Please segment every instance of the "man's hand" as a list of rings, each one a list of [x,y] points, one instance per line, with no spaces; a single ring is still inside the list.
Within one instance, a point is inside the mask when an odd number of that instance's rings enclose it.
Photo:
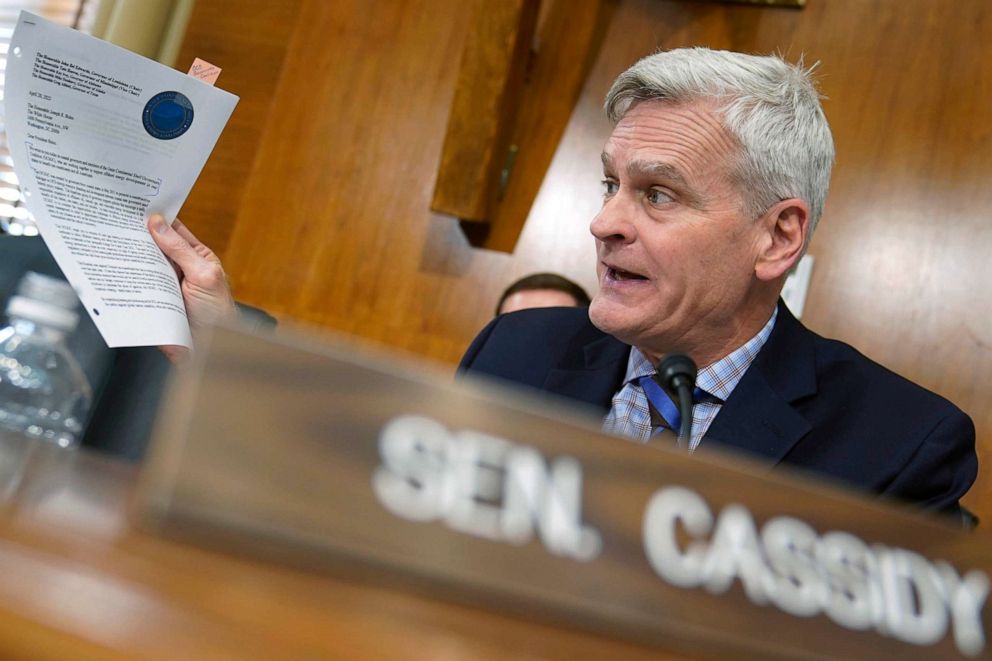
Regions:
[[[205,326],[224,319],[233,319],[236,315],[236,309],[221,262],[211,250],[203,244],[177,219],[169,226],[161,215],[155,214],[148,218],[148,227],[154,241],[174,266],[178,276],[194,342],[199,331]],[[170,346],[159,347],[173,364],[179,364],[189,356],[186,347]]]

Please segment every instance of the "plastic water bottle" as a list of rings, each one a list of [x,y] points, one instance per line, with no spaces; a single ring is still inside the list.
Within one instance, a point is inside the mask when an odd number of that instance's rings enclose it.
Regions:
[[[17,432],[30,437],[45,439],[63,447],[75,446],[81,437],[92,399],[92,390],[78,362],[66,347],[66,336],[74,330],[78,322],[76,294],[66,282],[29,271],[20,281],[16,295],[9,300],[6,311],[10,325],[0,329],[0,429]]]

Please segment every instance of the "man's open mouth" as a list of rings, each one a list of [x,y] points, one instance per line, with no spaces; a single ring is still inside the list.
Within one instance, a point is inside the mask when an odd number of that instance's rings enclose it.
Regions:
[[[607,278],[619,281],[638,280],[648,280],[645,276],[639,274],[614,267],[607,266]]]

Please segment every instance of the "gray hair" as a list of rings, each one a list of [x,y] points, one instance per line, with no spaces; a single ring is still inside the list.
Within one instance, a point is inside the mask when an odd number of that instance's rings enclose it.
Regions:
[[[815,65],[805,70],[802,61],[793,66],[777,56],[759,56],[700,48],[685,48],[656,53],[642,59],[618,77],[606,97],[605,110],[615,125],[636,101],[657,99],[683,103],[702,98],[717,98],[724,126],[741,144],[741,156],[732,174],[745,192],[745,212],[755,219],[776,202],[793,197],[805,200],[810,206],[810,237],[821,215],[828,188],[834,153],[832,136],[820,104],[820,96],[811,78]]]

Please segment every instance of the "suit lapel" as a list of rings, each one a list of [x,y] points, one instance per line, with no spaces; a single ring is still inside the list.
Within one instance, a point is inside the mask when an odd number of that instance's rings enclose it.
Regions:
[[[764,457],[776,464],[811,429],[811,425],[791,404],[816,392],[816,367],[813,334],[799,323],[780,300],[778,316],[772,334],[707,431],[707,440]],[[609,410],[613,396],[621,386],[626,370],[630,347],[611,336],[596,331],[592,339],[585,333],[564,353],[565,361],[549,371],[543,386],[544,390],[599,407],[604,413]]]
[[[811,425],[791,404],[816,392],[816,374],[815,351],[812,333],[803,327],[780,301],[778,316],[772,334],[707,431],[706,439],[762,456],[776,465],[801,438],[809,432]]]
[[[564,353],[571,358],[550,370],[543,385],[544,390],[597,406],[605,412],[609,410],[612,398],[622,383],[626,370],[630,347],[611,336],[599,333],[600,337]]]

